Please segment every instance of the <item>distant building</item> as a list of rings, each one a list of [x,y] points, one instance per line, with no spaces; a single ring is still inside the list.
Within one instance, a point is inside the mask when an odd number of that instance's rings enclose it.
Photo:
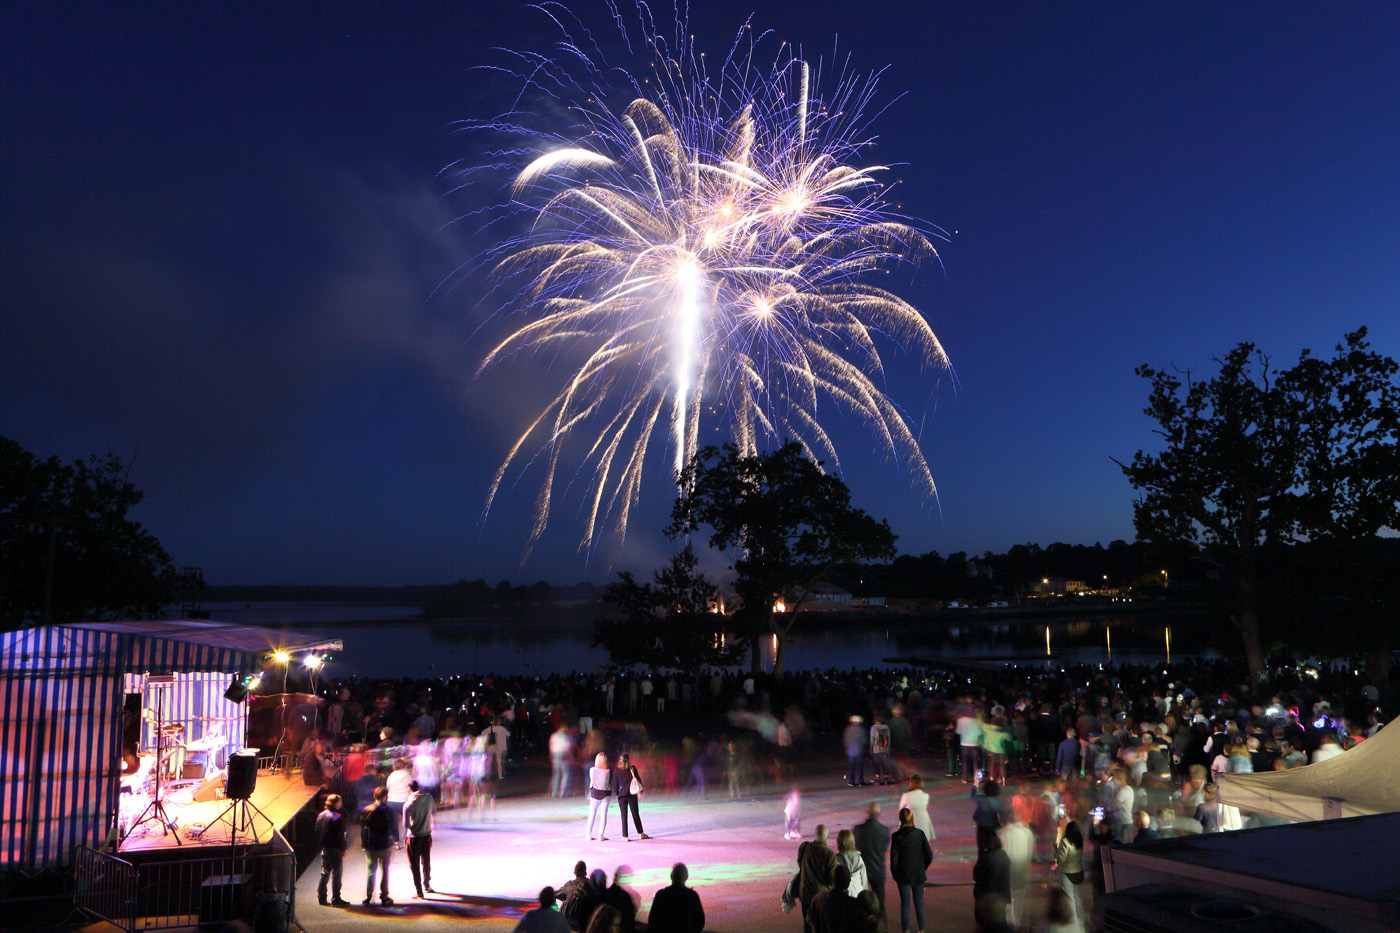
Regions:
[[[1090,590],[1083,580],[1072,580],[1061,577],[1044,578],[1032,586],[1032,592],[1039,595],[1060,595],[1086,593]]]
[[[852,605],[851,593],[836,585],[824,582],[818,582],[813,584],[806,594],[807,601],[818,603],[831,603],[841,605]]]

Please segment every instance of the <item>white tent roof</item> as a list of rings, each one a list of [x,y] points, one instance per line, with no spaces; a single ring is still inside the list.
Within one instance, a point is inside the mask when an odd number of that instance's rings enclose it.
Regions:
[[[1331,759],[1291,770],[1252,774],[1227,774],[1219,777],[1219,800],[1243,810],[1271,815],[1294,821],[1308,821],[1400,811],[1400,728],[1392,723],[1381,729],[1374,737]]]

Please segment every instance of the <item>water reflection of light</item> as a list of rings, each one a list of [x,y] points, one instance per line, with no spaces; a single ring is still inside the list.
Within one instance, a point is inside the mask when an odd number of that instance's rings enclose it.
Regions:
[[[1165,632],[1165,641],[1167,662],[1171,663],[1171,627],[1166,625]]]
[[[1105,626],[1105,633],[1106,649],[1108,657],[1111,659],[1112,650],[1111,639],[1111,628]]]
[[[1045,630],[1046,654],[1048,658],[1051,654],[1051,633],[1050,626],[1046,625]]]

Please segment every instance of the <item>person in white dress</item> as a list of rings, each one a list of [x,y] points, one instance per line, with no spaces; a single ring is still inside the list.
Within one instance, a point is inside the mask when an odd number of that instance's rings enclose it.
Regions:
[[[936,839],[935,833],[928,810],[929,802],[929,795],[924,789],[924,783],[921,775],[916,773],[909,778],[909,790],[902,794],[899,802],[898,809],[909,808],[913,814],[915,827],[923,832],[926,838],[930,843]]]

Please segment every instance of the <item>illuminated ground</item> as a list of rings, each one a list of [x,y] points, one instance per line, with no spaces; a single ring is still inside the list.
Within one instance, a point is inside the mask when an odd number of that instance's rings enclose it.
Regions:
[[[462,811],[440,811],[433,851],[435,895],[416,901],[404,851],[393,852],[389,887],[394,907],[363,907],[365,866],[357,844],[347,854],[344,895],[354,906],[343,909],[320,907],[315,900],[316,865],[301,877],[297,893],[299,919],[309,931],[383,929],[389,921],[422,930],[464,926],[485,931],[511,931],[542,886],[564,883],[578,858],[611,874],[619,864],[632,867],[632,890],[642,898],[639,919],[644,919],[655,892],[669,883],[669,870],[675,861],[685,861],[707,912],[707,931],[801,930],[800,916],[782,914],[778,896],[795,867],[796,843],[783,840],[782,798],[771,788],[733,800],[721,795],[645,796],[642,806],[644,824],[653,840],[622,842],[615,804],[609,819],[607,843],[585,840],[586,805],[580,796],[558,801],[535,793],[501,800],[494,822],[467,822]],[[967,786],[943,779],[939,767],[929,783],[936,838],[927,900],[928,931],[973,931],[971,877],[974,854]],[[832,827],[831,835],[862,820],[867,802],[878,798],[887,809],[882,821],[891,826],[900,788],[848,788],[834,766],[826,773],[808,775],[800,781],[805,794],[802,828],[808,838],[819,821]],[[893,930],[899,931],[897,892],[891,884],[887,892]]]

